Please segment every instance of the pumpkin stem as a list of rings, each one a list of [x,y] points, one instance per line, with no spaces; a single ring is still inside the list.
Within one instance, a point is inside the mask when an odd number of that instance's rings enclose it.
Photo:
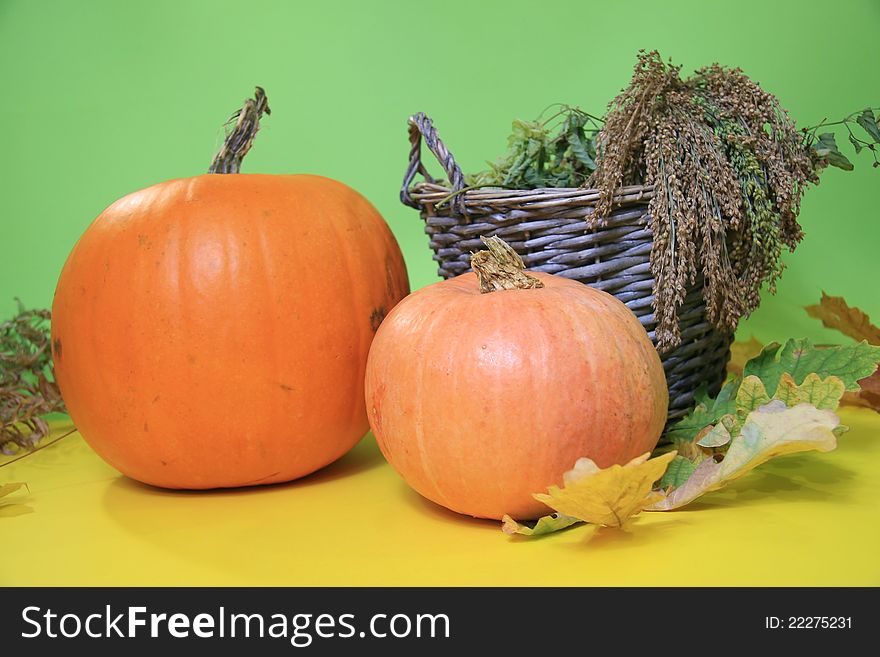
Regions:
[[[227,130],[225,141],[219,152],[215,156],[207,173],[239,173],[242,160],[248,152],[259,129],[259,121],[263,113],[270,115],[271,113],[265,91],[258,85],[255,89],[254,99],[247,98],[242,108],[233,113],[224,125]],[[229,126],[234,124],[233,128],[229,130]]]
[[[525,266],[521,257],[505,242],[496,236],[486,238],[481,236],[481,240],[488,249],[471,254],[471,267],[479,276],[481,293],[488,293],[500,290],[526,289],[541,288],[545,286],[541,281],[525,272]]]

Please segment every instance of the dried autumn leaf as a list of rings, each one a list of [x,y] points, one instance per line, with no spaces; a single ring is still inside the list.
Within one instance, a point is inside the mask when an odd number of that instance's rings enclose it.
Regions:
[[[11,517],[23,515],[33,511],[32,507],[14,502],[5,502],[0,499],[0,518],[5,517]],[[3,498],[23,488],[27,490],[27,485],[22,482],[14,482],[0,485],[0,497]]]
[[[676,457],[673,451],[653,459],[648,452],[624,465],[613,465],[602,470],[589,458],[581,458],[576,463],[574,469],[564,474],[564,487],[552,486],[548,489],[548,494],[535,494],[534,497],[561,514],[598,525],[620,527],[630,518],[649,506],[658,503],[664,494],[652,490],[653,484],[661,478],[670,462]]]
[[[880,328],[872,324],[868,315],[856,307],[849,306],[843,297],[829,296],[823,291],[819,304],[808,306],[804,309],[811,317],[821,320],[825,327],[836,330],[857,341],[864,340],[873,345],[880,345]]]
[[[802,384],[797,385],[789,373],[783,373],[776,391],[774,398],[783,401],[787,406],[792,407],[805,403],[820,409],[835,410],[839,405],[841,399],[845,392],[845,385],[840,378],[832,376],[822,379],[817,373],[812,373],[805,378]]]
[[[64,405],[54,375],[50,345],[49,310],[26,310],[19,300],[17,316],[8,321],[0,322],[0,453],[7,455],[34,449],[37,443],[48,435],[50,429],[42,416],[54,412],[64,412]]]
[[[731,434],[723,422],[719,422],[704,436],[698,440],[696,444],[703,447],[711,447],[709,448],[721,447],[728,444],[731,440]]]
[[[859,383],[861,390],[857,392],[849,392],[845,393],[840,404],[868,407],[880,413],[880,369],[870,376],[860,380]]]
[[[758,355],[744,365],[744,377],[734,377],[724,385],[715,399],[709,398],[704,387],[696,392],[694,409],[666,432],[666,436],[684,457],[694,457],[700,447],[695,444],[707,435],[709,430],[728,416],[734,417],[735,422],[725,427],[735,436],[747,413],[774,396],[784,375],[788,374],[797,387],[809,379],[812,385],[816,380],[808,377],[815,374],[820,382],[832,375],[843,383],[845,390],[859,392],[859,405],[870,405],[872,399],[880,409],[880,378],[876,375],[880,354],[880,348],[863,342],[853,345],[838,345],[816,346],[806,339],[791,339],[784,346],[774,342],[765,346]],[[877,383],[878,393],[869,392],[859,386],[870,388]],[[848,392],[843,398],[847,402],[855,397]]]
[[[782,400],[774,400],[749,414],[739,435],[733,438],[723,460],[716,462],[712,459],[706,459],[699,464],[685,483],[674,489],[664,498],[652,503],[646,510],[666,511],[680,508],[705,493],[723,488],[730,482],[743,476],[759,465],[776,456],[810,450],[825,452],[833,450],[837,444],[834,432],[840,424],[839,418],[831,411],[818,409],[808,404],[801,404],[789,409]]]
[[[837,330],[854,339],[864,339],[873,344],[880,345],[880,328],[872,324],[868,315],[856,307],[850,307],[842,297],[831,297],[823,291],[820,303],[805,308],[809,315],[822,321],[824,326]],[[880,372],[876,372],[858,381],[861,390],[845,392],[840,403],[843,405],[868,407],[880,413]]]
[[[807,339],[789,339],[781,350],[778,343],[772,343],[766,346],[759,356],[748,362],[744,369],[744,377],[757,376],[763,383],[770,396],[775,393],[783,373],[787,372],[799,386],[809,374],[815,373],[821,377],[835,376],[842,380],[847,390],[855,391],[860,389],[858,381],[874,373],[880,360],[880,346],[873,346],[864,341],[853,345],[837,345],[818,347]]]
[[[672,460],[663,476],[659,482],[659,489],[664,490],[671,488],[677,488],[685,483],[693,474],[698,464],[691,460],[680,455],[676,455]]]
[[[518,534],[526,536],[538,536],[554,532],[568,527],[581,521],[575,518],[559,514],[552,514],[539,518],[534,525],[518,522],[508,515],[505,515],[502,519],[502,531],[507,534],[511,535]]]
[[[31,507],[24,504],[17,503],[16,501],[5,502],[0,499],[0,518],[6,518],[24,515],[34,512]],[[22,482],[17,482],[0,485],[0,498],[2,498],[23,488],[27,489],[27,485]]]
[[[735,399],[739,382],[730,382],[723,387],[715,399],[709,399],[704,385],[695,394],[695,408],[666,432],[666,438],[674,444],[692,442],[707,426],[716,424],[723,416],[736,412]]]
[[[0,498],[4,497],[23,488],[26,488],[26,484],[23,482],[15,482],[11,483],[0,485]]]
[[[880,369],[871,375],[860,380],[859,384],[863,392],[880,396]]]
[[[741,383],[735,399],[737,413],[746,415],[758,408],[770,402],[770,398],[764,384],[761,379],[754,375],[750,375],[745,377]]]
[[[763,344],[752,335],[748,341],[737,341],[732,344],[730,348],[730,358],[727,365],[727,372],[734,376],[738,376],[742,374],[746,363],[753,358],[759,355],[763,348]]]

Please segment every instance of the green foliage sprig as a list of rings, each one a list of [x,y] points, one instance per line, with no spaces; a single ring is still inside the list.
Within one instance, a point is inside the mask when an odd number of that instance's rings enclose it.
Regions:
[[[880,159],[878,159],[878,148],[880,148],[880,117],[877,113],[880,107],[869,107],[836,121],[824,120],[817,125],[802,129],[805,146],[810,147],[816,167],[833,166],[849,171],[854,169],[852,162],[838,149],[834,132],[818,132],[822,129],[840,125],[846,129],[848,140],[858,155],[863,149],[870,151],[873,157],[873,167],[880,168]]]
[[[555,105],[556,112],[546,118],[540,116],[534,121],[514,120],[511,134],[508,139],[508,152],[493,162],[488,163],[489,169],[464,177],[468,187],[491,186],[524,189],[547,187],[578,187],[585,183],[596,168],[596,156],[595,139],[601,127],[601,119],[578,108],[566,105]]]

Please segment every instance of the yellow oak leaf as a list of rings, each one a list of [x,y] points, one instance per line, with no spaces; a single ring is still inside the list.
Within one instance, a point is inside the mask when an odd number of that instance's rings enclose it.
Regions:
[[[776,456],[810,450],[825,452],[833,450],[837,444],[834,432],[840,425],[839,418],[830,410],[817,408],[809,404],[801,404],[789,409],[782,400],[775,400],[749,414],[739,435],[732,439],[728,450],[719,463],[710,458],[703,460],[684,483],[650,506],[646,510],[665,511],[682,507],[705,493],[716,490],[745,475],[759,465]]]
[[[774,398],[783,401],[787,406],[792,407],[804,403],[813,405],[817,408],[833,410],[837,408],[845,391],[845,384],[841,379],[835,376],[829,376],[823,380],[817,373],[810,373],[804,380],[802,384],[798,386],[792,376],[783,372]]]
[[[534,497],[562,515],[603,526],[620,527],[630,518],[650,506],[658,503],[665,496],[660,491],[652,491],[653,484],[662,477],[668,465],[676,456],[675,452],[670,452],[650,460],[650,452],[640,456],[623,465],[613,465],[602,470],[589,458],[580,458],[572,470],[565,473],[563,479],[565,487],[551,486],[546,494],[535,494]]]
[[[736,396],[736,409],[738,413],[746,414],[768,403],[770,398],[763,382],[758,376],[751,375],[744,378],[740,386]]]

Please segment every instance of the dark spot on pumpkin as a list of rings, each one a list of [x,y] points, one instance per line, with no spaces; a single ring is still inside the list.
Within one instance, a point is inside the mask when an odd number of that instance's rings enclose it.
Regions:
[[[294,391],[294,387],[283,383],[279,383],[278,385],[282,390],[290,392]]]
[[[56,338],[53,343],[53,352],[56,359],[59,360],[62,358],[62,343],[60,338]]]
[[[386,311],[384,307],[380,306],[373,309],[370,318],[370,325],[373,332],[377,331],[380,325],[384,319],[386,315]]]
[[[149,431],[148,424],[145,420],[143,427],[144,432],[148,432]]]
[[[145,247],[149,248],[149,243],[150,241],[148,236],[144,234],[139,234],[137,240],[138,238],[138,243],[139,247]]]
[[[160,400],[160,395],[156,395],[151,402],[156,403]]]
[[[161,465],[166,466],[168,465],[167,461],[160,459],[160,461]]]

